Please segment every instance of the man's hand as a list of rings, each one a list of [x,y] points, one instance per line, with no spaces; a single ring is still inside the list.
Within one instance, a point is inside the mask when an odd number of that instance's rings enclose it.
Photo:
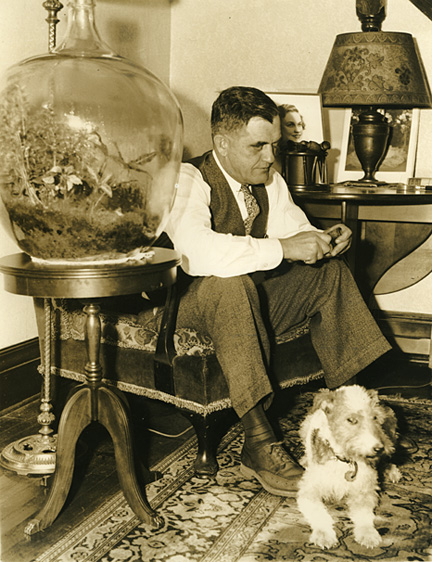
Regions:
[[[345,225],[341,223],[333,226],[323,232],[330,235],[332,239],[331,243],[332,249],[330,253],[327,257],[333,257],[341,254],[348,250],[351,245],[352,239],[352,232],[350,228]]]
[[[330,255],[332,251],[331,242],[331,236],[322,232],[312,231],[303,231],[291,237],[280,240],[282,246],[284,259],[291,261],[302,261],[308,264],[313,264],[322,259],[326,255]]]
[[[311,231],[301,232],[289,238],[279,240],[282,246],[284,259],[291,261],[302,261],[307,264],[313,264],[322,259],[336,256],[342,253],[348,249],[351,243],[351,230],[345,225],[339,224],[332,227],[323,232]]]

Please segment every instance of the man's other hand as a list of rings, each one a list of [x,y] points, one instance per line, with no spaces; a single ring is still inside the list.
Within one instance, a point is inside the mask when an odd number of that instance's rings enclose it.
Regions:
[[[352,239],[352,233],[351,229],[344,224],[340,223],[331,227],[324,231],[324,234],[330,235],[332,239],[331,243],[332,249],[330,253],[327,257],[333,257],[341,254],[348,250],[351,245]]]
[[[313,231],[307,231],[301,232],[291,237],[280,240],[282,246],[284,259],[291,261],[302,261],[307,264],[313,264],[324,258],[333,257],[339,255],[345,251],[350,247],[352,234],[351,230],[344,224],[335,225],[323,232]]]

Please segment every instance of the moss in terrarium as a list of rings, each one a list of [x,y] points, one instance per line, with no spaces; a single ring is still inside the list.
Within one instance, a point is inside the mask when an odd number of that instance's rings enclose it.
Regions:
[[[131,212],[118,216],[110,212],[102,211],[98,214],[96,219],[91,220],[89,216],[70,208],[67,212],[59,213],[54,210],[44,210],[42,214],[35,216],[28,207],[17,204],[10,211],[10,219],[22,250],[33,256],[48,259],[82,258],[102,253],[106,256],[129,252],[131,248],[148,247],[153,242],[155,230],[143,228],[142,214],[138,212]]]
[[[117,186],[139,182],[141,198],[145,197],[146,192],[151,183],[152,179],[145,167],[158,156],[167,162],[171,154],[170,143],[161,138],[156,149],[131,160],[125,159],[115,141],[102,135],[95,125],[70,115],[57,115],[52,107],[30,108],[23,93],[20,88],[14,87],[4,92],[0,109],[0,164],[3,175],[7,178],[8,187],[17,196],[21,195],[29,197],[33,204],[46,207],[55,199],[81,195],[92,199],[95,205],[99,205],[103,196],[112,197]],[[70,117],[75,126],[68,125]],[[133,186],[129,191],[129,197],[133,192]]]
[[[83,123],[82,127],[69,127],[66,120],[61,121],[49,105],[35,109],[30,107],[21,89],[15,86],[3,93],[0,109],[0,165],[2,176],[1,195],[7,209],[21,249],[36,257],[49,258],[78,257],[96,254],[101,251],[126,253],[132,249],[152,244],[161,217],[152,215],[147,211],[147,198],[152,185],[152,178],[145,167],[157,157],[163,162],[169,161],[173,145],[161,138],[156,150],[143,154],[132,161],[127,161],[114,141],[104,139],[94,125]]]

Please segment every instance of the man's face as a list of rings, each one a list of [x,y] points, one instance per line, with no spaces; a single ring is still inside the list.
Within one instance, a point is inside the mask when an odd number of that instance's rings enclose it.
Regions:
[[[280,137],[280,121],[277,115],[271,123],[260,117],[254,117],[244,126],[232,132],[215,135],[215,149],[222,165],[229,175],[239,182],[254,185],[267,182],[270,169],[275,160],[275,153]]]

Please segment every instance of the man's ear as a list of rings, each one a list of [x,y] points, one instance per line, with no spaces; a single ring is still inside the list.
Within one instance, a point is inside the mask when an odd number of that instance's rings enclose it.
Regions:
[[[213,139],[213,142],[216,150],[221,156],[225,157],[227,154],[229,145],[229,141],[225,135],[221,134],[216,134]]]

